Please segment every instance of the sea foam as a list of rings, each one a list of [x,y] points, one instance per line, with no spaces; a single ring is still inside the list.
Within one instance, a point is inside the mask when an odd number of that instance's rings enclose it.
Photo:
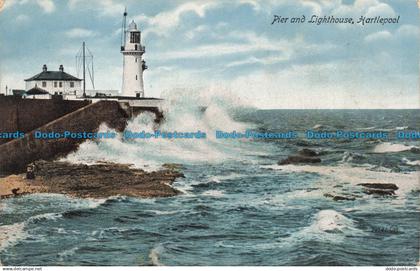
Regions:
[[[416,146],[410,145],[399,144],[387,142],[383,142],[385,143],[380,143],[380,144],[374,147],[373,152],[376,153],[385,153],[402,152],[415,150],[419,150],[420,148]]]
[[[243,110],[253,110],[241,104],[233,97],[227,96],[220,97],[216,95],[204,98],[196,94],[180,93],[173,93],[165,99],[165,103],[162,107],[165,117],[164,121],[159,125],[158,130],[172,132],[193,132],[200,131],[206,133],[207,139],[165,139],[159,138],[127,140],[120,135],[113,139],[101,139],[97,141],[88,141],[83,143],[76,152],[70,154],[63,160],[75,163],[82,163],[91,164],[100,161],[105,161],[130,164],[148,171],[156,170],[164,163],[188,163],[192,164],[203,163],[216,163],[228,160],[243,160],[246,154],[255,154],[255,148],[252,147],[252,143],[246,144],[238,140],[233,141],[216,139],[214,135],[215,130],[228,130],[244,131],[254,125],[233,120],[233,115]],[[129,121],[126,130],[138,132],[144,131],[152,132],[157,128],[153,114],[144,113]],[[102,125],[100,131],[110,130],[106,126]],[[204,111],[201,106],[206,107]]]

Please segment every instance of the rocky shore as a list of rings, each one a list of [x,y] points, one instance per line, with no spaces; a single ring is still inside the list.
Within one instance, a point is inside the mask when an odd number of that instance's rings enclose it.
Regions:
[[[59,193],[77,197],[88,198],[106,198],[112,196],[120,195],[138,197],[167,197],[176,195],[180,193],[179,191],[170,186],[176,179],[184,175],[178,171],[178,166],[166,166],[167,169],[151,172],[147,172],[143,170],[131,168],[129,164],[101,163],[93,165],[76,164],[72,164],[65,162],[56,162],[38,161],[34,163],[35,169],[35,179],[31,180],[26,179],[25,174],[13,175],[0,179],[0,198],[4,198],[17,196],[34,193]]]

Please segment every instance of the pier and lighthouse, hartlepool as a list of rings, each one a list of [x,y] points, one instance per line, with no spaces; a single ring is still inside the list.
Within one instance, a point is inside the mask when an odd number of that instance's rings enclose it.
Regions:
[[[49,132],[62,132],[67,131],[95,133],[103,122],[117,131],[123,131],[128,120],[144,112],[154,113],[157,121],[163,118],[161,110],[162,99],[150,97],[145,97],[143,74],[147,67],[142,57],[145,52],[145,47],[141,45],[141,32],[134,20],[126,27],[127,11],[124,12],[122,31],[122,43],[120,48],[123,56],[123,73],[121,95],[105,95],[100,93],[95,95],[86,95],[85,60],[85,45],[83,41],[83,81],[73,76],[74,80],[68,84],[69,88],[64,88],[65,84],[60,81],[58,77],[52,79],[51,74],[59,75],[65,72],[62,65],[59,72],[51,72],[47,70],[47,65],[44,65],[42,74],[48,74],[50,77],[44,77],[27,85],[27,89],[20,96],[16,92],[12,95],[0,95],[0,130],[9,133],[18,132],[25,135],[17,138],[0,138],[0,173],[4,174],[8,172],[18,172],[23,170],[27,164],[40,159],[53,159],[67,154],[77,149],[79,144],[85,139],[73,139],[37,140],[34,131]],[[38,95],[34,95],[34,88],[36,90]]]

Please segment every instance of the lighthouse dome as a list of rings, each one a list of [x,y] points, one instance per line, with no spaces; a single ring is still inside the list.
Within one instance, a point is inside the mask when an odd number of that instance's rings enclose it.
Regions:
[[[129,24],[128,29],[129,30],[137,30],[137,26],[135,22],[134,21],[134,20]]]

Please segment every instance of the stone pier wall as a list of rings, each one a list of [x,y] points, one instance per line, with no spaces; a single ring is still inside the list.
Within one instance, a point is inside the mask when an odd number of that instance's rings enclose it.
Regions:
[[[66,139],[35,139],[35,130],[26,134],[24,138],[16,139],[0,145],[0,174],[3,174],[23,171],[28,163],[41,159],[48,160],[54,159],[76,150],[78,146],[84,140]],[[63,132],[67,131],[78,132],[96,132],[102,123],[106,123],[110,127],[122,131],[125,127],[128,117],[127,113],[121,108],[118,102],[114,101],[100,101],[85,106],[75,111],[58,118],[40,127],[35,125],[34,129],[45,132]],[[42,110],[41,104],[43,101],[39,100],[37,110]],[[9,115],[1,118],[10,117],[13,121],[13,116]]]
[[[0,132],[12,133],[17,131],[26,133],[34,129],[85,106],[91,103],[90,101],[84,101],[64,100],[59,98],[47,99],[24,99],[18,96],[0,96]],[[4,139],[0,138],[0,145],[11,140],[12,139]]]

